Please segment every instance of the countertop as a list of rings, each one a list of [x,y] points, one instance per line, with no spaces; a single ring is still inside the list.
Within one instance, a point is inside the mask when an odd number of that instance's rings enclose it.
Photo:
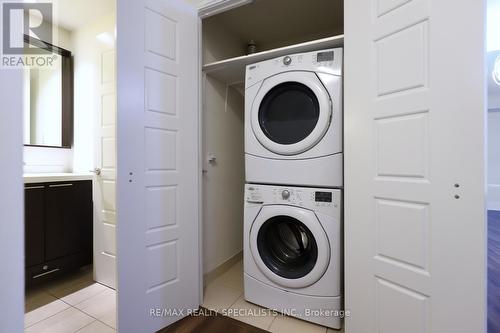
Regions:
[[[54,182],[67,181],[89,180],[93,180],[94,174],[90,173],[27,173],[23,175],[24,182],[25,184],[34,183]]]

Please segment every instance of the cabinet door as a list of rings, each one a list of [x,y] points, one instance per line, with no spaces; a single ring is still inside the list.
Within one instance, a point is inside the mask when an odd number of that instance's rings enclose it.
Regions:
[[[78,252],[80,247],[80,225],[78,213],[78,198],[75,184],[71,183],[48,184],[46,192],[45,255],[45,260],[49,261]]]
[[[28,267],[42,263],[44,259],[44,186],[26,186],[25,189],[25,266]]]
[[[92,181],[82,181],[75,183],[75,195],[78,200],[76,200],[77,212],[75,217],[77,225],[74,227],[78,229],[78,240],[81,262],[82,265],[91,264],[93,256],[93,210],[92,187]]]

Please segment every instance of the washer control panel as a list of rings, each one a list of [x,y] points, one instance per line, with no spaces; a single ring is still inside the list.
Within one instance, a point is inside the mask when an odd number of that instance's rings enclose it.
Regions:
[[[303,207],[313,209],[326,208],[324,209],[338,208],[341,201],[341,190],[335,189],[315,189],[295,187],[276,186],[266,185],[258,185],[246,184],[245,199],[247,203],[264,204],[283,204]]]
[[[272,199],[273,203],[294,204],[292,205],[303,206],[304,192],[300,189],[295,188],[289,187],[291,188],[283,187],[273,187],[272,190]]]

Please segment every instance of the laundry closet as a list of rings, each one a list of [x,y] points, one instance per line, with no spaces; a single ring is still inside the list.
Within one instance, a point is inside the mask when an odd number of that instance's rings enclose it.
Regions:
[[[257,0],[233,9],[202,19],[202,57],[203,65],[202,88],[202,118],[203,208],[203,269],[205,274],[210,272],[241,251],[242,245],[243,196],[245,179],[244,152],[244,85],[246,65],[291,54],[343,46],[343,0]],[[255,43],[256,53],[247,55],[248,45],[251,41]]]
[[[295,54],[338,48],[343,46],[343,0],[256,0],[232,9],[212,15],[213,8],[201,9],[200,13],[202,25],[202,154],[203,174],[202,179],[203,193],[202,230],[203,238],[202,255],[204,283],[209,285],[212,281],[229,269],[233,271],[242,257],[245,191],[245,73],[247,65]],[[218,306],[204,302],[206,306]],[[243,274],[240,264],[240,275]]]

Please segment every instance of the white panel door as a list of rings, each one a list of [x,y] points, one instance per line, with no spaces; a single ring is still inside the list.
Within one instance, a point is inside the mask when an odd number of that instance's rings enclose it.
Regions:
[[[99,64],[99,73],[96,85],[98,100],[96,123],[96,140],[95,159],[97,172],[95,180],[95,189],[94,204],[95,208],[94,231],[94,268],[96,281],[112,288],[116,288],[116,93],[115,64],[116,54],[113,43],[99,43],[96,38],[94,48],[97,52],[96,59]],[[101,35],[114,36],[114,25],[110,24],[105,30],[101,31]]]
[[[2,266],[2,274],[0,274],[0,332],[22,332],[24,324],[24,206],[23,180],[22,176],[23,170],[23,91],[23,75],[22,70],[0,69],[0,86],[4,89],[0,89],[0,100],[2,104],[0,112],[0,162],[0,181],[2,185],[0,189],[0,262]],[[4,23],[0,17],[0,24]]]
[[[485,175],[485,102],[484,42],[485,0],[467,1],[443,0],[350,0],[345,2],[345,286],[345,304],[352,316],[346,320],[346,333],[424,333],[486,332],[486,272]]]
[[[180,0],[119,0],[117,6],[117,156],[118,166],[117,191],[118,305],[118,327],[120,332],[153,332],[182,318],[188,312],[174,313],[168,311],[198,308],[200,301],[199,220],[198,190],[199,186],[198,142],[199,118],[198,106],[199,92],[198,20],[196,10]]]

